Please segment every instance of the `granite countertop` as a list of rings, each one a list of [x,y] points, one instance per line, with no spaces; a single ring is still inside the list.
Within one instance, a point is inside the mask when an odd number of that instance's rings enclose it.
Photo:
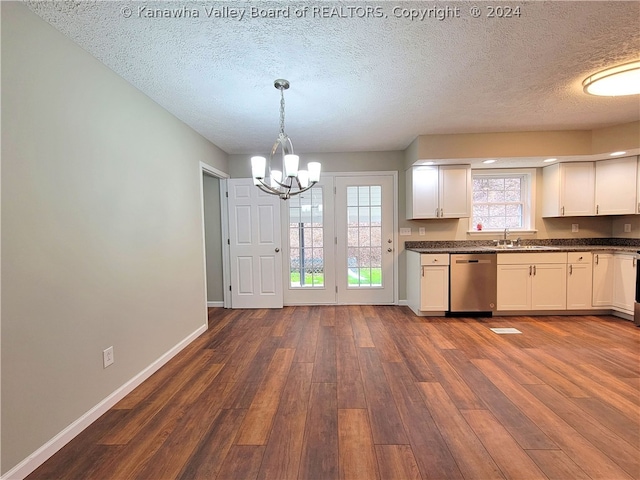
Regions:
[[[497,247],[493,241],[409,241],[405,242],[405,249],[420,253],[430,253],[434,254],[443,253],[455,254],[492,253],[525,253],[548,252],[566,252],[601,251],[624,252],[634,253],[640,251],[640,239],[563,239],[533,240],[523,241],[521,246],[505,247]]]

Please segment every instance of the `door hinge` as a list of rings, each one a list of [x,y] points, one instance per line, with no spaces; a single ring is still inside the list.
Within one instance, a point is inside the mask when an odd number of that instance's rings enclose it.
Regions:
[[[229,285],[229,291],[232,291],[232,287],[233,286]]]
[[[230,245],[230,239],[227,239],[227,244]]]
[[[338,245],[337,244],[337,237],[334,237],[334,244]]]
[[[335,293],[338,293],[338,288],[339,287],[335,286]]]
[[[225,193],[226,198],[228,198],[229,197],[228,192],[227,190]]]

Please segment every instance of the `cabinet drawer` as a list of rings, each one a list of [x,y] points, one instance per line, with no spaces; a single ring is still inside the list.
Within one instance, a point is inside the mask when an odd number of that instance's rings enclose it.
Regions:
[[[592,252],[569,252],[567,255],[567,263],[574,264],[592,264]]]
[[[541,252],[539,253],[513,253],[497,254],[497,264],[500,265],[543,264],[556,264],[567,263],[567,252]]]
[[[449,254],[421,254],[421,266],[430,265],[449,265]]]

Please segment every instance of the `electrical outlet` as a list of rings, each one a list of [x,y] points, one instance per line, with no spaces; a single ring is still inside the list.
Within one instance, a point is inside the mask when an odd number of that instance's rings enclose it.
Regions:
[[[107,368],[109,366],[114,363],[114,351],[113,346],[111,346],[104,350],[103,351],[103,368]]]
[[[630,233],[632,231],[631,224],[624,224],[624,232],[626,233]]]
[[[579,231],[579,224],[572,224],[571,232],[572,231],[574,233]]]
[[[424,236],[426,234],[426,230],[425,227],[420,227],[419,230],[419,234],[420,236]]]

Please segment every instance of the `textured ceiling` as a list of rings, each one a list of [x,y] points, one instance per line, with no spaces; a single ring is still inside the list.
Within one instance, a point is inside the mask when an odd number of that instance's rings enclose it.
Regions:
[[[495,2],[500,5],[519,8],[520,17],[488,18],[490,4],[486,2],[265,2],[238,3],[231,1],[140,2],[76,1],[68,2],[27,2],[30,8],[129,82],[228,153],[267,154],[279,130],[279,92],[272,86],[275,78],[287,78],[292,86],[286,93],[286,129],[298,152],[330,152],[404,149],[418,135],[427,134],[599,128],[640,119],[640,96],[612,98],[594,97],[582,93],[581,80],[603,67],[640,59],[640,2],[598,1]],[[252,12],[271,13],[285,6],[290,18],[251,18]],[[448,7],[449,19],[429,18],[429,7]],[[404,8],[426,16],[423,20],[396,17]],[[183,18],[157,18],[169,11],[183,11]],[[471,16],[474,5],[480,6],[481,18]],[[231,18],[231,13],[244,11],[244,18]]]

